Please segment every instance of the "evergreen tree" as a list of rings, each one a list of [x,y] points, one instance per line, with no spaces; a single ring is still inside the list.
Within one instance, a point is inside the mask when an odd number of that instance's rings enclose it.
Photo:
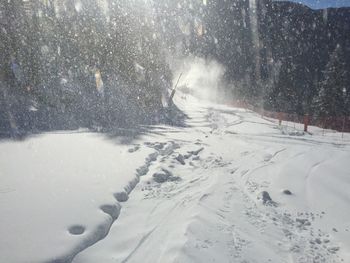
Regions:
[[[345,56],[343,49],[340,45],[337,45],[331,56],[329,61],[324,72],[324,78],[319,84],[319,93],[315,100],[316,113],[321,116],[332,117],[344,116],[348,110],[346,106],[347,95],[349,91],[350,79],[348,72],[349,66],[346,61]]]
[[[139,121],[151,119],[149,115],[161,109],[161,98],[164,87],[169,87],[172,78],[163,48],[165,44],[157,27],[151,6],[143,1],[115,0],[88,0],[84,1],[66,0],[50,0],[46,1],[32,0],[10,0],[0,3],[0,59],[1,79],[11,79],[11,63],[14,59],[25,76],[25,86],[10,82],[12,92],[31,86],[30,92],[22,95],[35,99],[37,110],[34,115],[43,120],[40,125],[46,129],[102,125],[106,124],[105,120],[118,125],[127,123],[131,120]],[[103,88],[97,88],[97,81],[100,85],[102,76]]]

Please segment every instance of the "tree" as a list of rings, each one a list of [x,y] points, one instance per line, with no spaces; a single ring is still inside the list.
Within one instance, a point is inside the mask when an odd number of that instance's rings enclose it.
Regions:
[[[16,60],[32,89],[24,95],[33,98],[38,109],[35,114],[40,119],[44,129],[88,127],[106,124],[105,120],[118,125],[128,123],[132,120],[139,121],[152,119],[148,117],[162,108],[161,99],[164,87],[169,87],[172,78],[163,45],[162,33],[158,31],[153,11],[150,5],[141,0],[132,1],[126,0],[88,0],[84,1],[64,0],[10,0],[0,2],[0,71],[11,75],[11,57]],[[97,77],[102,76],[104,91],[96,86]],[[11,83],[11,90],[15,90],[15,83]]]
[[[329,61],[324,72],[324,76],[323,80],[319,84],[319,91],[318,95],[315,100],[316,113],[321,116],[329,117],[333,117],[344,116],[348,110],[346,104],[347,94],[349,94],[350,78],[348,73],[349,65],[347,64],[346,57],[344,53],[343,48],[339,45],[337,45],[331,56]]]

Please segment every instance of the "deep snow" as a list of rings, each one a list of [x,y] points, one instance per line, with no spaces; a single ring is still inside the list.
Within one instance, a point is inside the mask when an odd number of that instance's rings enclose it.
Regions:
[[[122,143],[116,139],[86,132],[47,134],[19,142],[0,142],[0,212],[0,262],[63,262],[72,260],[76,263],[109,262],[350,262],[350,213],[348,209],[350,201],[350,136],[311,127],[311,134],[301,134],[299,125],[290,124],[279,128],[276,121],[261,118],[258,114],[246,110],[207,103],[184,94],[176,97],[176,103],[189,117],[186,127],[157,126],[130,143]]]

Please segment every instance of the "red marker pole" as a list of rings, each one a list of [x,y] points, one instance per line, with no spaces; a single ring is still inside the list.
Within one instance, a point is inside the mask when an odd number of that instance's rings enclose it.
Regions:
[[[304,116],[304,132],[307,132],[308,131],[309,119],[309,115],[307,114],[305,115]]]
[[[279,126],[283,125],[282,124],[282,112],[278,112],[278,114]]]

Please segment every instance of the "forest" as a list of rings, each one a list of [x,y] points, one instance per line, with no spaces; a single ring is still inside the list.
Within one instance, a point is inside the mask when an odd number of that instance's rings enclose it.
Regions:
[[[300,114],[309,114],[328,117],[348,116],[350,112],[350,34],[350,8],[332,8],[321,10],[314,10],[301,4],[284,1],[283,2],[265,0],[261,1],[210,1],[203,21],[208,25],[201,51],[205,56],[212,56],[226,66],[225,80],[230,84],[223,87],[233,92],[234,96],[245,100],[252,104],[269,110]]]
[[[14,0],[1,3],[1,37],[0,41],[1,59],[1,104],[2,124],[5,129],[32,130],[75,129],[81,127],[109,127],[117,123],[121,126],[143,121],[152,122],[152,118],[156,118],[161,107],[162,91],[171,85],[171,72],[165,60],[159,39],[155,34],[157,30],[147,7],[135,1],[44,1],[26,1]]]
[[[60,129],[76,129],[82,127],[94,129],[131,126],[137,123],[149,124],[167,121],[166,100],[176,78],[173,73],[173,61],[191,56],[203,57],[207,62],[215,60],[226,68],[220,88],[226,95],[225,102],[239,100],[267,110],[301,115],[308,114],[317,117],[346,117],[350,115],[350,8],[333,8],[321,10],[314,10],[301,4],[266,0],[233,0],[229,1],[193,0],[160,1],[122,0],[27,0],[12,0],[0,2],[0,129],[2,134]]]

